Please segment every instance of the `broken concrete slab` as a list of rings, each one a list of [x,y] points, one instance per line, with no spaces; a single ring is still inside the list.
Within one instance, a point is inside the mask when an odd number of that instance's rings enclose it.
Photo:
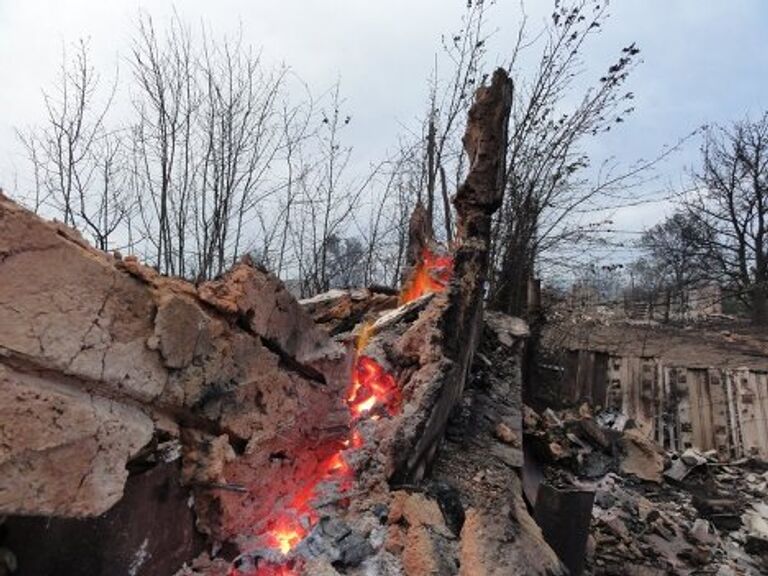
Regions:
[[[120,500],[128,474],[126,463],[151,440],[154,428],[152,420],[141,410],[89,394],[35,375],[21,373],[0,364],[0,500],[0,514],[45,514],[53,516],[95,516],[103,513]]]

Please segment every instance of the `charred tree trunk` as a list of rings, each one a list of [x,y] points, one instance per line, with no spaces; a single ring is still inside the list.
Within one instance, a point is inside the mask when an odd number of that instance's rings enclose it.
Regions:
[[[424,379],[417,412],[421,413],[414,422],[405,422],[395,443],[395,469],[391,479],[395,483],[411,483],[420,481],[434,456],[452,409],[463,391],[470,365],[479,341],[485,286],[489,263],[492,215],[501,205],[504,190],[507,132],[512,96],[512,83],[505,71],[499,68],[494,74],[490,85],[477,90],[463,141],[470,163],[469,174],[454,198],[457,215],[457,248],[454,255],[454,277],[444,299],[435,305],[441,307],[436,323],[442,338],[440,343],[442,359],[435,374],[435,365],[422,367],[422,371],[432,374]],[[411,380],[418,380],[418,373]]]
[[[411,215],[408,228],[408,241],[406,251],[406,265],[403,270],[402,283],[404,284],[410,275],[412,269],[421,261],[424,250],[432,247],[434,243],[434,233],[431,216],[421,201],[418,201]]]

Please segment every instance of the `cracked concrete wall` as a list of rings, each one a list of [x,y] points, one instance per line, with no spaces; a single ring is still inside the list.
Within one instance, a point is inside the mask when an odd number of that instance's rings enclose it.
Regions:
[[[348,366],[346,353],[312,322],[277,279],[247,263],[240,263],[222,279],[198,287],[179,279],[165,278],[131,258],[108,255],[91,248],[77,233],[57,223],[46,222],[0,195],[0,514],[40,514],[81,517],[101,514],[119,500],[128,474],[125,464],[154,441],[181,437],[181,429],[192,428],[210,442],[224,436],[229,443],[256,450],[260,444],[298,427],[307,436],[340,404]]]

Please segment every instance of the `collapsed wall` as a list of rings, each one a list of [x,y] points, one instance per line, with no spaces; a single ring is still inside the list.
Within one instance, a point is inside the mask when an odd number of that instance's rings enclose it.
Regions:
[[[669,364],[661,357],[618,356],[591,350],[577,350],[568,352],[571,364],[565,369],[563,395],[575,403],[582,401],[620,412],[635,423],[645,434],[667,449],[681,452],[689,448],[705,451],[716,450],[723,459],[746,457],[768,458],[768,372],[747,367],[735,368],[690,366]]]
[[[197,286],[181,280],[162,277],[132,258],[104,254],[91,248],[76,232],[59,224],[46,222],[0,195],[0,515],[81,518],[101,516],[121,499],[131,468],[137,477],[163,460],[171,460],[172,477],[197,490],[227,490],[221,472],[224,461],[242,450],[257,452],[269,444],[269,452],[284,450],[305,439],[317,437],[332,421],[345,426],[347,414],[341,402],[348,369],[347,351],[319,329],[277,279],[245,262],[237,265],[223,278]],[[152,517],[136,518],[151,533]],[[184,451],[184,468],[177,456]]]

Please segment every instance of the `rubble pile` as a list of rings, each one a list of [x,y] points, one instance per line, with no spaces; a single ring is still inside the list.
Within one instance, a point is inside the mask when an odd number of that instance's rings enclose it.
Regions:
[[[344,290],[336,289],[299,301],[303,308],[313,319],[315,323],[321,326],[332,336],[338,336],[351,331],[359,324],[372,319],[377,314],[396,306],[398,301],[397,290],[378,287]]]
[[[710,574],[720,576],[755,576],[768,573],[768,463],[748,458],[722,462],[715,450],[703,453],[690,448],[682,453],[664,452],[621,415],[614,413],[594,414],[585,403],[579,409],[556,412],[548,408],[539,414],[526,406],[524,419],[526,451],[525,472],[526,494],[536,510],[542,505],[536,501],[544,486],[551,486],[560,492],[579,491],[593,494],[594,499],[583,558],[584,573],[609,576],[659,576],[671,574]],[[556,550],[558,542],[550,542]]]

